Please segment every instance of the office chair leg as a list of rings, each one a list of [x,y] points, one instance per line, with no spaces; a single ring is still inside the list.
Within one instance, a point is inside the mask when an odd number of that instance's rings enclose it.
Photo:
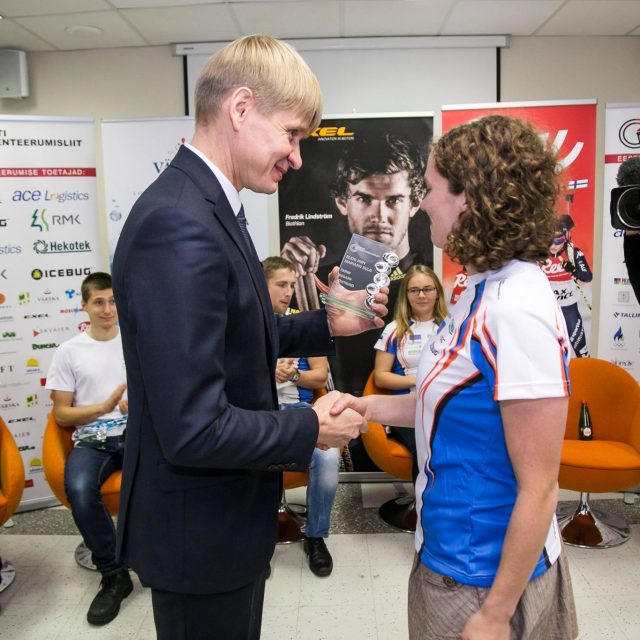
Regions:
[[[378,513],[380,518],[388,524],[404,532],[411,533],[415,533],[416,528],[417,516],[415,506],[415,498],[412,496],[402,496],[386,502],[380,506]]]
[[[16,572],[14,566],[8,561],[4,560],[4,562],[0,557],[0,592],[2,592],[12,584],[15,579]]]
[[[278,515],[278,544],[289,544],[301,541],[304,537],[299,520],[299,516],[289,507],[283,490]]]
[[[89,570],[97,571],[97,567],[95,565],[92,560],[92,552],[85,544],[83,540],[76,548],[74,552],[74,557],[77,564],[82,567]]]
[[[558,525],[564,542],[569,545],[584,548],[595,548],[604,549],[618,546],[628,541],[631,535],[630,527],[622,518],[598,509],[591,508],[588,502],[589,494],[582,492],[580,496],[580,501],[576,510],[575,504],[562,505],[557,511]]]

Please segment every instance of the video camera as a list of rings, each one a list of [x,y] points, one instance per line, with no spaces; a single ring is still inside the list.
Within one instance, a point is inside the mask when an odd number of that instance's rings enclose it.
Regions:
[[[620,166],[616,177],[618,186],[612,189],[610,207],[611,223],[613,228],[629,231],[640,231],[640,157],[633,157],[623,162]]]

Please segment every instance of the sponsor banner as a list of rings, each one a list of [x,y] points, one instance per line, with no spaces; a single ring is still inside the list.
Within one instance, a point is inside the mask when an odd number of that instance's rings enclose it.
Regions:
[[[550,281],[567,322],[574,354],[579,357],[591,355],[590,347],[593,268],[596,119],[596,102],[592,100],[580,101],[539,102],[444,106],[442,110],[442,131],[445,132],[456,126],[490,114],[503,114],[529,121],[543,137],[556,149],[563,172],[563,189],[558,205],[558,225],[556,237],[550,248],[550,258],[542,266]],[[466,276],[460,265],[455,264],[443,253],[443,281],[449,304],[454,304],[466,285]]]
[[[611,226],[610,205],[611,189],[617,187],[616,175],[621,164],[628,159],[640,157],[640,103],[634,104],[607,104],[605,111],[605,143],[602,218],[602,285],[600,291],[598,350],[599,357],[624,368],[640,381],[640,307],[632,289],[623,254],[623,231],[615,229]]]
[[[35,177],[96,177],[96,169],[83,167],[58,167],[36,168],[26,168],[28,167],[14,168],[2,167],[0,170],[0,178]]]
[[[106,121],[102,121],[102,140],[105,187],[109,264],[111,264],[117,241],[124,223],[134,203],[141,194],[160,174],[167,167],[182,144],[193,139],[194,119],[190,117],[176,117]],[[240,194],[243,202],[249,226],[249,231],[260,259],[268,256],[268,235],[267,196],[244,190]]]
[[[54,500],[42,470],[42,437],[52,402],[44,386],[50,361],[57,345],[86,329],[87,316],[80,306],[80,284],[86,275],[101,268],[99,248],[96,197],[94,121],[87,119],[0,116],[0,254],[2,258],[0,265],[0,414],[11,431],[22,454],[26,473],[26,481],[21,508],[36,508]]]
[[[389,320],[393,319],[393,308],[399,287],[409,266],[419,263],[433,266],[433,252],[427,215],[418,207],[424,193],[424,164],[433,129],[433,116],[429,113],[337,115],[324,117],[316,131],[301,143],[302,166],[300,170],[287,172],[278,190],[281,254],[296,264],[298,275],[294,304],[302,311],[322,306],[321,295],[326,292],[329,272],[339,264],[347,249],[352,233],[386,244],[398,255],[399,263],[389,274],[390,283]],[[329,359],[335,388],[360,396],[374,364],[374,345],[381,332],[372,331],[356,336],[336,339],[336,355]],[[365,471],[371,463],[363,457],[360,462],[357,442],[350,445],[355,471]]]

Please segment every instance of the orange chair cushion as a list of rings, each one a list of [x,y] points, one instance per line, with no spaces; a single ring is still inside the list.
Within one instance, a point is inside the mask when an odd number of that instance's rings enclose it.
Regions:
[[[292,489],[304,486],[308,484],[309,476],[309,471],[299,472],[290,472],[288,471],[283,473],[283,485],[285,490]]]
[[[640,470],[640,454],[631,446],[622,442],[599,440],[590,441],[570,440],[565,440],[561,457],[561,464],[583,469],[596,470]]]
[[[0,417],[0,525],[4,524],[13,514],[19,505],[23,493],[25,481],[24,465],[21,454],[10,431],[2,419]]]
[[[614,491],[621,491],[632,487],[640,483],[640,454],[631,446],[620,442],[608,441],[589,441],[565,440],[562,453],[559,477],[559,487],[576,491],[598,493]]]
[[[8,518],[9,517],[5,518],[5,516],[8,510],[7,508],[8,506],[8,502],[5,496],[0,492],[0,523],[4,523]]]
[[[388,444],[387,447],[388,447],[387,451],[389,456],[400,459],[403,463],[408,461],[410,465],[412,461],[412,455],[406,447],[398,441],[392,438],[387,437]]]
[[[368,431],[361,435],[362,441],[369,457],[381,470],[402,480],[412,481],[412,455],[406,447],[392,437],[388,437],[383,426],[377,423],[370,421]],[[374,373],[372,372],[365,386],[363,396],[375,394],[387,394],[388,392],[377,387],[374,380]]]
[[[64,468],[66,459],[73,447],[72,437],[73,429],[61,427],[56,423],[53,410],[49,415],[43,439],[43,466],[46,479],[57,499],[66,506],[70,506],[64,490]],[[118,510],[121,479],[121,471],[116,471],[101,485],[101,492],[105,505],[112,515],[117,515]]]

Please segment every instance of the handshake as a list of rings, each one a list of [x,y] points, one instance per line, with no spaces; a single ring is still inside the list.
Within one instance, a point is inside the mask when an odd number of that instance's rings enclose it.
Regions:
[[[366,405],[366,400],[336,391],[332,391],[317,400],[313,406],[319,421],[319,427],[318,438],[316,446],[322,449],[326,449],[334,447],[342,447],[368,429]]]

